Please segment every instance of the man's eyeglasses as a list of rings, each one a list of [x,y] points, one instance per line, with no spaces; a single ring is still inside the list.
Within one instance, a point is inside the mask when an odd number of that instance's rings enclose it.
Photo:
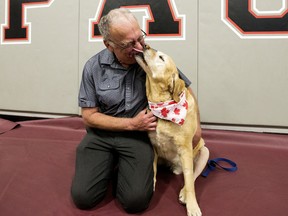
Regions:
[[[142,34],[136,41],[132,41],[127,43],[124,43],[120,44],[113,41],[109,39],[109,41],[116,45],[122,49],[124,50],[125,48],[125,50],[132,49],[134,48],[137,42],[138,42],[143,45],[144,45],[144,39],[147,35],[146,32],[145,32],[141,29]]]

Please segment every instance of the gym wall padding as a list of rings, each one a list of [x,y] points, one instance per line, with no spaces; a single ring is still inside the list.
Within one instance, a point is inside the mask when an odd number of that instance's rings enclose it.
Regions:
[[[192,89],[198,97],[201,115],[201,121],[205,123],[222,124],[288,127],[288,118],[286,114],[288,109],[288,91],[287,87],[288,75],[288,64],[286,59],[288,47],[288,33],[284,31],[275,37],[275,32],[266,32],[262,38],[260,34],[243,33],[235,27],[229,17],[225,17],[228,5],[232,8],[230,13],[240,13],[244,2],[253,4],[249,13],[258,12],[252,16],[258,21],[264,20],[265,14],[270,14],[267,19],[287,19],[287,5],[283,1],[223,0],[209,1],[159,0],[156,6],[161,16],[168,16],[162,9],[163,4],[168,4],[175,21],[181,20],[181,32],[178,36],[148,35],[146,42],[156,49],[163,51],[173,57],[179,69],[187,75],[192,81]],[[66,2],[57,0],[43,1],[32,1],[28,4],[22,4],[24,24],[29,27],[29,36],[26,41],[16,40],[5,40],[5,29],[9,24],[9,17],[14,15],[9,7],[10,0],[0,0],[0,22],[1,26],[0,57],[0,114],[4,112],[17,113],[29,113],[65,115],[79,114],[77,99],[78,91],[83,67],[87,59],[105,47],[100,39],[96,40],[91,39],[91,21],[97,21],[99,15],[106,4],[114,5],[117,1],[89,0],[84,1],[76,0]],[[143,0],[122,1],[133,6],[129,7],[137,17],[142,28],[149,31],[149,24],[148,20],[153,18],[148,2]],[[159,31],[170,28],[164,22],[159,27]],[[14,1],[21,5],[22,0]]]

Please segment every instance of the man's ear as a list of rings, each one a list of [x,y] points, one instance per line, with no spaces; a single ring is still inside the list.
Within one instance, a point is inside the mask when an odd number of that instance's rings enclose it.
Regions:
[[[104,42],[103,40],[104,45],[109,49],[109,51],[113,52],[114,50],[114,49],[106,39]]]

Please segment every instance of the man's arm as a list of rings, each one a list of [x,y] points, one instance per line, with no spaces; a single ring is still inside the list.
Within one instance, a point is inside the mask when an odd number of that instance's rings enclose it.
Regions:
[[[146,110],[142,110],[139,114],[132,118],[126,118],[114,117],[101,113],[98,108],[82,108],[81,111],[83,120],[85,124],[86,125],[90,127],[96,128],[113,131],[131,131],[135,130],[140,131],[146,131],[155,130],[157,125],[156,117],[151,113],[153,112],[146,113]]]

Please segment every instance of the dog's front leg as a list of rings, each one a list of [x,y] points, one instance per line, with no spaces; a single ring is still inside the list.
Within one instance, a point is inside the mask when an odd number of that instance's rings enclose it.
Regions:
[[[181,191],[179,195],[179,199],[181,203],[186,203],[187,215],[188,216],[201,216],[202,214],[196,199],[195,189],[194,185],[193,168],[193,159],[192,146],[191,149],[183,149],[180,151],[180,155],[182,164],[184,179],[184,186]]]

